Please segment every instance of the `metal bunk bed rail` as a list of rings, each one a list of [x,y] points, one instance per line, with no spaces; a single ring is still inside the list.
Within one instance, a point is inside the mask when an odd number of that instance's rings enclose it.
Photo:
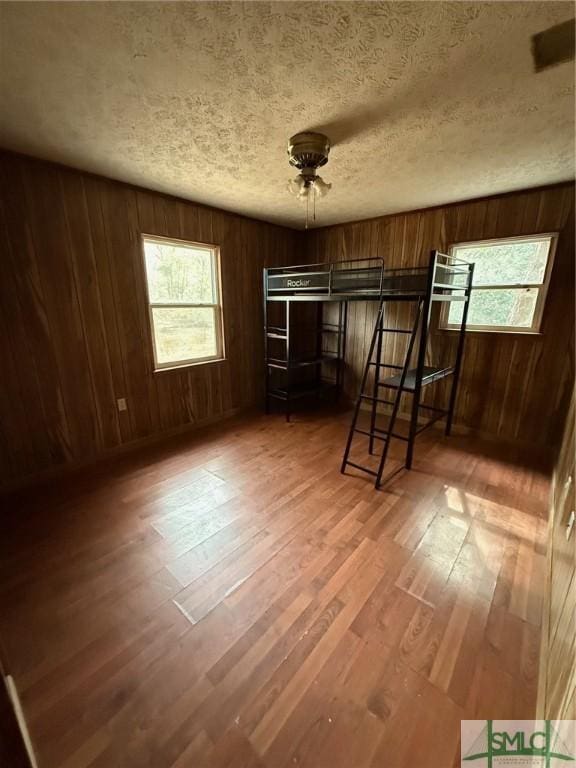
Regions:
[[[297,301],[377,300],[383,295],[394,295],[402,298],[411,299],[425,292],[427,268],[412,267],[385,269],[383,259],[378,257],[286,267],[268,268],[265,272],[265,296],[268,301],[284,301],[288,298]]]
[[[317,393],[328,385],[321,378],[321,365],[328,359],[337,359],[336,390],[340,390],[343,376],[342,367],[345,355],[347,308],[349,301],[379,301],[379,308],[341,467],[343,472],[348,465],[374,476],[377,489],[382,483],[383,471],[392,437],[407,442],[405,468],[412,467],[415,436],[440,419],[446,418],[446,434],[450,434],[461,368],[468,311],[472,288],[474,265],[438,251],[431,251],[428,266],[404,267],[386,269],[382,258],[369,258],[264,269],[264,308],[267,384],[266,404],[268,409],[270,397],[285,400],[287,420],[289,419],[291,399],[301,394],[291,388],[291,372],[315,365]],[[295,360],[290,355],[290,305],[294,302],[319,302],[320,336],[331,332],[337,334],[337,350],[327,356],[319,343],[316,357],[308,360]],[[455,361],[450,365],[437,366],[426,364],[426,351],[432,308],[435,302],[464,302]],[[400,301],[415,302],[417,311],[412,328],[391,328],[384,321],[386,303]],[[373,469],[351,461],[349,456],[356,433],[369,437],[369,454],[373,454],[376,440],[384,443],[378,467]],[[452,377],[448,408],[438,408],[420,403],[423,388],[448,376]],[[401,364],[382,361],[384,334],[409,335],[405,356]],[[413,396],[408,436],[394,431],[403,393]],[[286,309],[286,328],[268,326],[268,302],[284,302]],[[339,320],[332,329],[322,322],[322,302],[340,302]],[[270,389],[270,373],[273,369],[285,371],[287,377],[285,388]],[[283,339],[286,345],[286,358],[269,355],[269,339]],[[363,405],[369,404],[370,430],[360,429],[357,423]],[[383,405],[392,406],[387,429],[381,429],[377,424]],[[421,410],[431,411],[432,417],[422,426],[418,420]],[[381,369],[390,369],[396,373],[385,378],[381,378]],[[392,390],[391,399],[381,396],[381,388]],[[413,350],[417,350],[416,368],[410,368]],[[300,387],[302,395],[315,391],[315,387]]]

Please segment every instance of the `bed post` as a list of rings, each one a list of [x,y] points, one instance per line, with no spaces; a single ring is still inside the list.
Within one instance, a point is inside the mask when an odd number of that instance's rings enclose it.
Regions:
[[[374,435],[376,424],[376,419],[379,394],[380,367],[382,352],[383,322],[383,310],[384,304],[382,304],[382,311],[378,313],[377,331],[378,335],[376,357],[374,363],[374,374],[373,395],[370,426],[369,451],[371,455],[374,453]]]
[[[437,251],[432,251],[430,256],[423,310],[421,318],[421,326],[415,382],[408,440],[405,465],[407,469],[411,469],[413,460],[414,444],[418,423],[418,419],[422,386],[422,379],[425,362],[431,306],[432,294],[435,274],[437,255]]]
[[[465,293],[465,300],[463,308],[461,324],[459,334],[456,358],[453,375],[446,426],[445,432],[446,436],[450,436],[453,422],[453,415],[455,407],[459,380],[463,356],[468,312],[472,288],[474,269],[474,264],[469,264],[469,271],[467,287]]]

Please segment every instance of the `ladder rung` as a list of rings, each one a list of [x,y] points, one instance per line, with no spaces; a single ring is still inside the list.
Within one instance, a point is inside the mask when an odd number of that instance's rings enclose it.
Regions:
[[[354,428],[354,431],[372,438],[375,439],[381,440],[385,442],[387,441],[388,437],[382,437],[374,433],[364,430],[358,428]]]
[[[403,440],[408,442],[409,438],[395,433],[391,433],[391,436],[398,439]],[[387,436],[390,434],[387,430],[383,430],[375,428],[375,432],[379,432]]]
[[[416,434],[419,434],[426,429],[435,423],[443,418],[445,414],[441,413],[431,418],[428,422],[427,422],[417,428]]]
[[[444,264],[440,262],[437,262],[436,267],[444,270],[450,273],[454,274],[469,275],[469,269],[462,269],[459,267],[454,267]]]
[[[383,430],[376,430],[375,432],[371,432],[357,428],[354,428],[353,431],[375,439],[387,442],[389,438],[389,433]],[[395,433],[391,433],[391,437],[402,440],[408,443],[409,438],[405,436]],[[384,437],[375,433],[380,432]]]
[[[402,370],[403,366],[396,365],[392,364],[386,364],[374,362],[369,362],[369,365],[398,370]]]
[[[347,465],[348,465],[365,472],[375,477],[377,477],[377,472],[376,472],[365,467],[363,467],[348,460],[347,459],[346,464]]]
[[[410,329],[400,329],[386,328],[382,328],[381,331],[384,332],[397,333],[412,334],[414,330]]]
[[[360,394],[360,398],[381,403],[388,404],[393,404],[393,401],[386,400],[381,398],[375,398],[375,397],[363,394]]]
[[[435,282],[434,284],[434,288],[448,289],[453,290],[467,290],[468,286],[466,285],[462,286],[458,285],[450,284]]]
[[[446,409],[442,409],[430,406],[420,403],[418,407],[422,409],[433,411],[439,413],[446,415],[450,412]]]

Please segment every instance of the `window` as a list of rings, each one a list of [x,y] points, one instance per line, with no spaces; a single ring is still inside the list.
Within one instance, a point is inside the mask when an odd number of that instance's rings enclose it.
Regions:
[[[458,244],[451,247],[450,256],[474,263],[473,289],[467,319],[467,330],[538,333],[551,271],[557,235],[550,234]],[[441,327],[448,329],[458,329],[462,320],[463,302],[451,302],[444,306]]]
[[[143,245],[154,356],[155,370],[214,360],[223,359],[222,311],[220,301],[219,268],[219,253],[215,246],[168,240],[163,238],[143,236]]]

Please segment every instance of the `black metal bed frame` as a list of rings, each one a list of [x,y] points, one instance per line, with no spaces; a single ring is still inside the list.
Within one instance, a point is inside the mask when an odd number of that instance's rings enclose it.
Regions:
[[[374,476],[376,489],[381,487],[383,472],[392,438],[407,442],[405,468],[412,468],[415,437],[440,419],[446,418],[446,434],[450,435],[461,368],[468,311],[472,287],[474,265],[433,250],[427,267],[385,269],[383,258],[364,259],[264,269],[264,314],[266,385],[266,411],[269,411],[271,398],[285,403],[286,420],[290,420],[292,400],[312,394],[320,395],[329,390],[341,391],[345,353],[348,306],[349,301],[379,301],[379,308],[341,466],[342,473],[350,466]],[[454,365],[439,367],[426,365],[426,352],[433,302],[464,302]],[[291,355],[291,304],[295,302],[318,302],[318,342],[315,356],[303,361]],[[383,450],[376,470],[350,461],[350,452],[356,434],[369,437],[369,454],[374,455],[375,440],[383,442]],[[411,328],[385,328],[385,307],[390,302],[414,302],[416,312]],[[420,403],[423,387],[452,375],[448,408],[442,409]],[[403,365],[382,362],[383,337],[385,333],[410,335]],[[330,358],[336,361],[335,379],[327,381],[322,376],[322,367],[326,360],[322,344],[323,334],[331,332],[337,334],[337,349]],[[413,396],[408,436],[394,432],[402,395],[407,393]],[[268,302],[282,302],[285,306],[285,327],[268,326]],[[322,324],[322,302],[339,302],[338,324]],[[302,386],[293,386],[293,372],[307,366],[315,366],[315,380]],[[377,417],[381,405],[392,406],[387,430],[377,427]],[[357,427],[362,404],[369,404],[371,427],[367,430]],[[270,357],[270,339],[284,340],[285,358]],[[285,387],[271,386],[271,371],[276,368],[285,372]],[[433,415],[424,425],[418,423],[421,409],[431,411]],[[409,369],[417,338],[418,338],[416,368]],[[381,388],[395,391],[393,399],[380,397]],[[369,371],[374,368],[372,391],[368,392]],[[382,369],[396,371],[394,375],[382,378]]]

